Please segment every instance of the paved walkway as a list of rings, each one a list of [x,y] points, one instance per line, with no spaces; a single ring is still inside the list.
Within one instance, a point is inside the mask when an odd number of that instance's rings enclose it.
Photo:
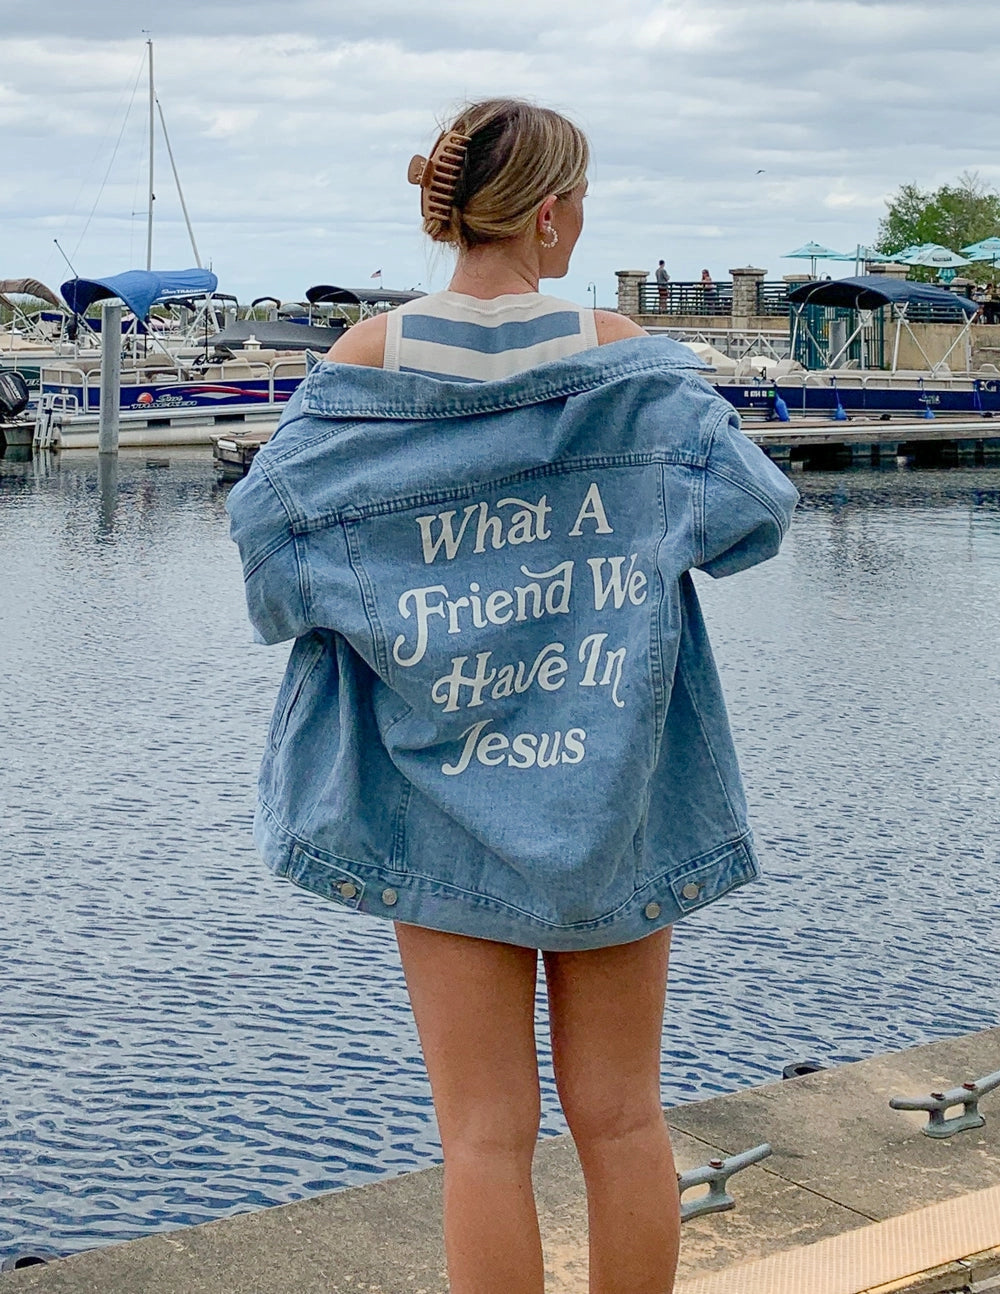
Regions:
[[[943,1294],[972,1280],[989,1282],[1000,1273],[1000,1090],[982,1099],[986,1127],[933,1141],[919,1131],[926,1116],[890,1110],[889,1097],[925,1094],[1000,1070],[1000,1028],[667,1110],[680,1170],[771,1142],[772,1157],[732,1179],[736,1211],[691,1220],[684,1227],[678,1294],[889,1294]],[[446,1294],[440,1239],[439,1168],[367,1186],[83,1253],[65,1260],[0,1276],[1,1294],[362,1294]],[[585,1202],[578,1164],[568,1137],[543,1141],[536,1156],[536,1179],[551,1294],[583,1294],[586,1289]],[[804,1262],[828,1274],[836,1266],[841,1283],[803,1283]]]

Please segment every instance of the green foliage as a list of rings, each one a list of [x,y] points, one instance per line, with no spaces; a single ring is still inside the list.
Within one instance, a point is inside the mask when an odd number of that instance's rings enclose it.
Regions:
[[[29,316],[52,308],[50,304],[31,297],[18,295],[14,299],[22,312]],[[0,325],[8,325],[14,322],[16,318],[14,311],[7,305],[0,302]]]
[[[880,222],[875,248],[885,253],[897,252],[912,244],[937,243],[959,253],[966,246],[992,236],[1000,236],[1000,194],[988,186],[976,172],[963,172],[954,185],[943,185],[934,192],[922,190],[915,184],[904,184],[887,204],[887,214]],[[996,277],[996,271],[990,262],[973,263],[959,270],[963,276],[981,281],[990,281]],[[910,274],[928,279],[936,277],[936,270],[914,267]]]

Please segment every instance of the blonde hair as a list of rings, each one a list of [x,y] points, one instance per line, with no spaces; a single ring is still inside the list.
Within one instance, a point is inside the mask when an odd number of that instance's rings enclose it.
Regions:
[[[494,99],[466,105],[441,133],[451,130],[470,138],[455,187],[448,220],[431,215],[424,217],[423,228],[432,240],[466,248],[516,237],[529,227],[539,206],[548,194],[564,197],[584,182],[589,161],[589,144],[582,130],[559,113],[518,99]]]

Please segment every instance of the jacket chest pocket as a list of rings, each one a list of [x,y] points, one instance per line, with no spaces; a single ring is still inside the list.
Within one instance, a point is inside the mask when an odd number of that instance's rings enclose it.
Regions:
[[[297,640],[291,653],[272,717],[268,740],[270,748],[274,750],[280,746],[293,711],[308,681],[323,655],[324,644],[321,636],[314,632]]]

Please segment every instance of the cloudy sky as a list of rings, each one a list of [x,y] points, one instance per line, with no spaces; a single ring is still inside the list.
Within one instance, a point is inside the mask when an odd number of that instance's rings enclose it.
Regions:
[[[600,304],[614,304],[616,268],[651,268],[662,255],[673,278],[726,277],[730,267],[756,263],[776,278],[802,267],[781,254],[811,239],[842,250],[873,239],[886,197],[905,181],[932,188],[972,169],[1000,188],[994,82],[1000,59],[1000,7],[995,0],[955,0],[948,6],[916,0],[572,0],[354,0],[177,0],[153,5],[149,0],[0,0],[0,278],[31,275],[56,286],[69,275],[53,241],[56,237],[81,275],[103,275],[145,265],[146,31],[153,36],[156,82],[201,256],[241,300],[268,293],[297,300],[313,282],[361,285],[379,268],[386,287],[444,287],[450,262],[419,233],[417,192],[404,181],[408,158],[432,143],[436,121],[461,99],[504,93],[525,96],[566,111],[587,128],[595,152],[584,234],[561,292],[585,301],[594,282]],[[181,269],[194,261],[160,135],[157,156],[154,267]]]

